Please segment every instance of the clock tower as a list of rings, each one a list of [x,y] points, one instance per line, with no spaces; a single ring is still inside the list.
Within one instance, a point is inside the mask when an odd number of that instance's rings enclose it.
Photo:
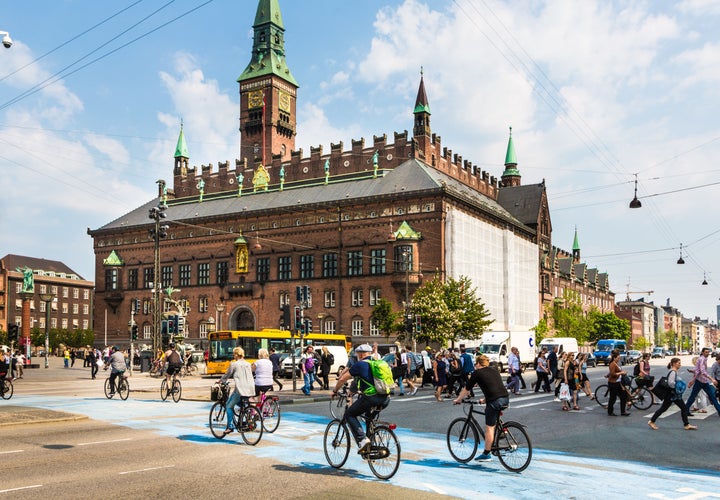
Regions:
[[[253,167],[259,163],[266,165],[271,163],[273,155],[281,155],[283,160],[289,159],[291,151],[295,149],[296,121],[296,102],[298,85],[287,66],[284,47],[284,28],[278,0],[259,0],[253,27],[254,34],[251,60],[238,79],[240,96],[240,160],[246,160],[248,165]]]

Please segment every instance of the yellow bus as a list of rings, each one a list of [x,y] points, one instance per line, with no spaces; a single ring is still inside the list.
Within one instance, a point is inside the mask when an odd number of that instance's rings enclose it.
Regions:
[[[260,331],[231,331],[225,330],[208,333],[209,345],[207,367],[207,375],[219,375],[224,374],[233,358],[232,350],[239,345],[244,349],[246,360],[251,363],[256,360],[259,349],[264,348],[268,350],[273,347],[279,355],[291,355],[293,347],[300,347],[300,336],[291,336],[290,330],[264,329]],[[352,346],[350,340],[347,336],[340,334],[331,334],[311,333],[303,336],[302,345],[331,345],[342,346],[348,351]]]

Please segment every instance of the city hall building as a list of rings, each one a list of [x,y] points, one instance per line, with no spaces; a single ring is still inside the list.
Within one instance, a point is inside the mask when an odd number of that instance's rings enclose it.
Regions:
[[[283,305],[296,306],[295,287],[309,285],[312,305],[303,313],[312,320],[314,332],[351,334],[353,342],[387,341],[371,320],[372,309],[382,297],[390,301],[398,313],[425,279],[469,276],[493,317],[492,331],[527,330],[537,324],[543,300],[540,264],[553,251],[547,199],[542,185],[541,201],[518,217],[518,196],[505,196],[510,207],[503,207],[501,194],[522,189],[511,135],[506,154],[506,168],[500,178],[479,168],[443,145],[440,136],[432,131],[430,106],[421,74],[415,103],[407,103],[411,136],[407,131],[351,141],[350,148],[341,143],[310,148],[309,155],[295,146],[298,87],[285,58],[284,27],[277,0],[259,0],[255,19],[253,46],[249,64],[239,76],[241,142],[239,160],[192,167],[182,125],[173,162],[168,161],[168,181],[158,181],[158,196],[114,221],[89,232],[94,243],[96,282],[95,325],[107,323],[109,332],[124,331],[114,342],[126,342],[131,311],[139,328],[140,341],[150,341],[153,330],[153,287],[180,289],[171,298],[187,311],[185,328],[188,341],[201,345],[211,329],[255,330],[281,327]],[[165,206],[166,237],[159,239],[159,260],[154,260],[155,240],[148,232],[157,226],[147,215],[156,206]],[[176,307],[162,300],[163,311],[170,312]]]

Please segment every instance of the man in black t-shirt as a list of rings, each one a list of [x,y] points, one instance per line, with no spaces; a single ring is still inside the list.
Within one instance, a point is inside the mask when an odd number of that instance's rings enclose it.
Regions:
[[[500,412],[509,406],[509,395],[499,372],[494,368],[490,367],[490,359],[485,355],[480,355],[475,358],[475,371],[471,374],[467,386],[462,389],[458,397],[454,400],[454,404],[459,404],[468,396],[475,385],[479,386],[484,396],[478,402],[486,404],[485,417],[486,428],[485,435],[485,447],[483,453],[474,460],[480,462],[491,461],[490,449],[494,439],[494,432]]]

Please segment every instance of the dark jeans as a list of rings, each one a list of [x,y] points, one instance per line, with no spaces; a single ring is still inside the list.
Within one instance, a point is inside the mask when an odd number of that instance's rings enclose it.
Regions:
[[[279,390],[282,390],[283,384],[279,381],[278,376],[279,378],[279,371],[273,371],[273,382],[277,384],[279,388]]]
[[[621,410],[621,414],[627,413],[627,400],[628,396],[626,391],[623,388],[620,382],[608,382],[609,394],[608,408],[607,408],[609,416],[610,415],[614,414],[614,406],[616,401],[619,395]]]
[[[686,403],[687,408],[691,408],[700,390],[704,390],[708,397],[709,402],[713,405],[720,416],[720,404],[716,397],[716,389],[712,383],[704,383],[695,381],[692,388],[691,394]]]
[[[655,422],[673,403],[676,404],[681,411],[681,416],[684,426],[689,424],[688,416],[689,414],[688,409],[684,403],[681,398],[671,399],[671,397],[667,397],[662,403],[660,407],[653,415],[651,419],[652,422]]]
[[[91,375],[92,379],[95,379],[99,368],[96,362],[92,360],[91,365]]]
[[[536,371],[537,377],[537,381],[534,387],[534,392],[539,392],[542,383],[543,390],[546,392],[550,392],[550,386],[547,372]]]
[[[114,394],[116,387],[115,382],[116,378],[123,375],[125,371],[119,372],[112,371],[110,375],[110,392]]]
[[[371,416],[371,408],[378,406],[384,406],[388,399],[388,395],[376,395],[370,396],[362,395],[346,410],[345,417],[358,445],[366,436],[357,417],[364,414],[368,421]]]

